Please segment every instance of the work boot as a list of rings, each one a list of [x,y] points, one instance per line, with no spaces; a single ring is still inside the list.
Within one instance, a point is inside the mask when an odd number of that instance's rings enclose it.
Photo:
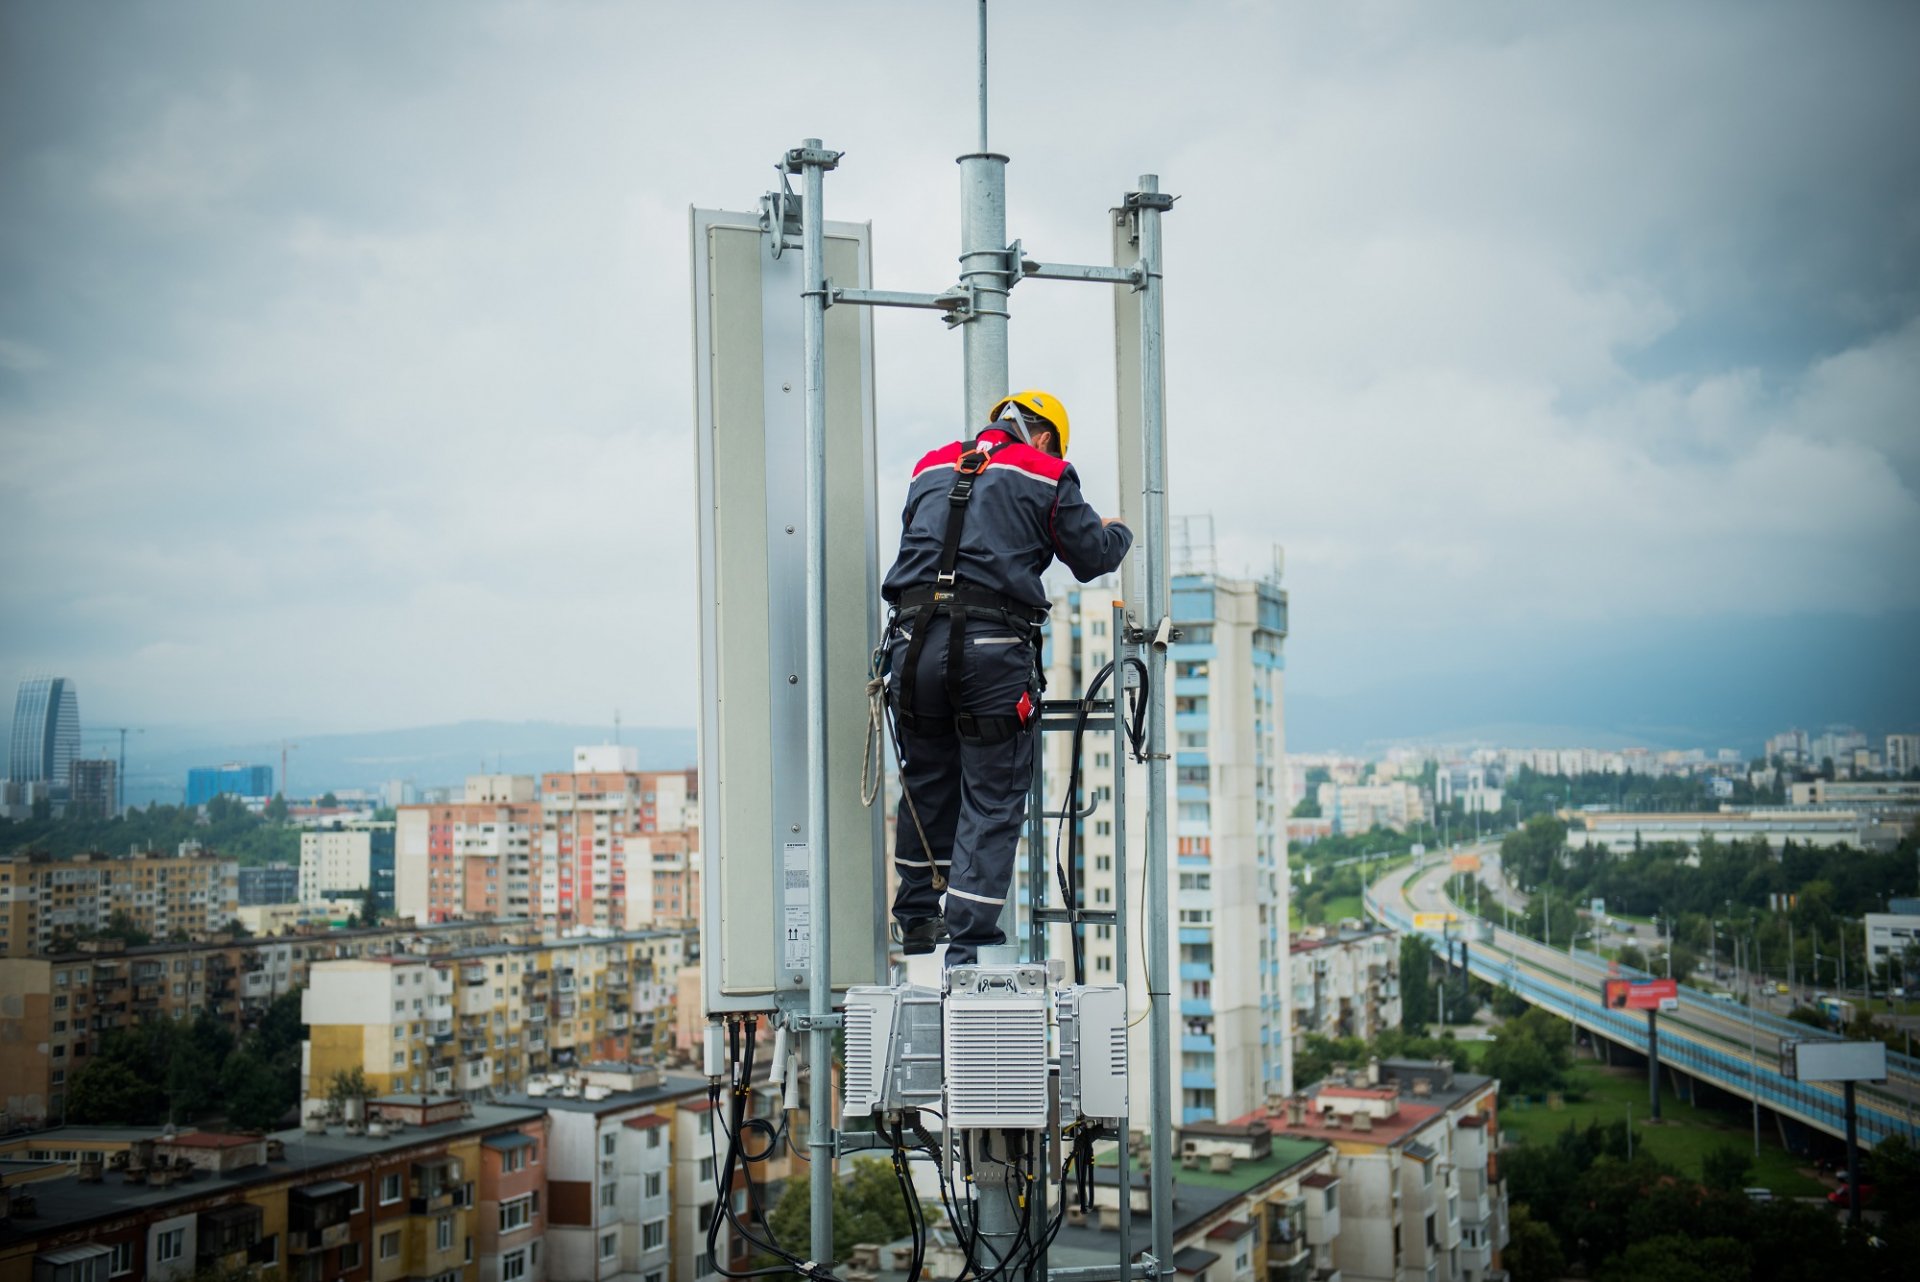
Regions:
[[[902,924],[901,932],[902,950],[906,955],[930,955],[938,945],[948,943],[951,937],[944,917],[936,916]]]

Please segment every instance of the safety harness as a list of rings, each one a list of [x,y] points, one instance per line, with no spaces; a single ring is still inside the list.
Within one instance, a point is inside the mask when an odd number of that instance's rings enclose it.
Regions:
[[[977,437],[968,441],[954,464],[956,479],[948,494],[948,516],[935,584],[904,590],[888,626],[910,626],[911,636],[899,681],[895,715],[915,736],[938,737],[957,731],[969,743],[992,744],[1005,741],[1022,729],[1019,716],[978,716],[961,710],[961,678],[966,630],[971,614],[992,614],[1030,641],[1044,621],[1047,612],[1003,594],[959,581],[955,571],[966,513],[976,481],[1003,440],[982,447]],[[943,613],[950,616],[944,678],[949,707],[955,710],[950,726],[915,712],[918,669],[931,619]]]

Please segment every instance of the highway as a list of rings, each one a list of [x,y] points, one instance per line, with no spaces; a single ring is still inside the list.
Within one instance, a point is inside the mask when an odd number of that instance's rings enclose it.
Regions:
[[[1444,853],[1428,856],[1426,868],[1410,866],[1389,872],[1368,886],[1365,902],[1369,915],[1394,929],[1424,935],[1443,947],[1442,929],[1414,930],[1413,913],[1454,913],[1457,919],[1445,927],[1456,957],[1464,935],[1470,973],[1495,985],[1506,984],[1528,1000],[1643,1056],[1648,1043],[1645,1013],[1607,1010],[1602,1003],[1601,982],[1608,977],[1645,977],[1644,972],[1618,966],[1592,953],[1554,949],[1503,929],[1453,903],[1446,895],[1450,858]],[[1839,1138],[1846,1134],[1841,1086],[1797,1082],[1780,1075],[1780,1039],[1832,1036],[1773,1014],[1714,999],[1682,985],[1679,1010],[1659,1015],[1659,1054],[1662,1066],[1700,1079],[1743,1099],[1758,1098],[1761,1105]],[[1870,1147],[1892,1133],[1914,1138],[1920,1119],[1920,1061],[1889,1053],[1889,1082],[1856,1086],[1856,1102],[1860,1141]]]

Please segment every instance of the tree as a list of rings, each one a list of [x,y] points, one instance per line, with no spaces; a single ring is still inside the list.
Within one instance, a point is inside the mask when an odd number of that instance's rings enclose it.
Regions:
[[[339,1070],[332,1075],[328,1085],[328,1099],[337,1111],[344,1113],[346,1104],[351,1101],[364,1101],[372,1096],[373,1092],[362,1068],[356,1066],[349,1070]]]
[[[1736,1146],[1723,1144],[1708,1152],[1702,1158],[1703,1183],[1707,1188],[1722,1192],[1738,1192],[1744,1188],[1752,1165],[1750,1152]]]
[[[1728,1237],[1694,1238],[1677,1232],[1633,1243],[1597,1274],[1599,1282],[1746,1282],[1754,1276],[1751,1252],[1745,1243]]]
[[[374,886],[370,885],[363,892],[362,903],[359,915],[359,923],[363,926],[373,926],[378,924],[380,913],[378,894]]]
[[[1400,950],[1400,967],[1402,1010],[1401,1028],[1412,1034],[1420,1036],[1435,1017],[1435,1002],[1430,983],[1434,954],[1431,943],[1417,934],[1409,933],[1402,936]]]
[[[838,1260],[849,1259],[853,1247],[861,1243],[890,1243],[910,1235],[912,1223],[897,1180],[887,1162],[875,1159],[855,1159],[848,1164],[851,1170],[834,1184],[832,1203],[834,1256]],[[807,1179],[790,1180],[768,1219],[776,1244],[804,1257],[808,1252],[810,1216],[810,1191]],[[928,1223],[938,1219],[939,1211],[922,1204]]]
[[[1570,1027],[1567,1022],[1540,1008],[1531,1008],[1525,1014],[1508,1020],[1497,1030],[1483,1062],[1486,1071],[1499,1079],[1505,1089],[1521,1094],[1537,1094],[1560,1087],[1572,1059]]]
[[[264,809],[264,818],[269,822],[275,824],[285,824],[289,817],[289,807],[283,795],[277,793]]]
[[[1317,801],[1310,796],[1301,799],[1290,812],[1290,817],[1299,818],[1318,818],[1322,816],[1322,811]]]
[[[291,1090],[273,1070],[250,1049],[244,1049],[230,1058],[221,1070],[220,1080],[229,1119],[239,1127],[264,1130],[276,1127],[297,1099],[297,1082]]]
[[[145,1125],[165,1115],[167,1101],[164,1090],[155,1082],[144,1077],[124,1062],[101,1054],[76,1074],[70,1083],[66,1107],[67,1122],[109,1125]]]
[[[330,790],[319,797],[318,804],[322,809],[331,809],[338,808],[339,804],[336,794]]]
[[[1553,1282],[1566,1274],[1567,1262],[1557,1237],[1549,1225],[1534,1219],[1526,1203],[1517,1203],[1511,1206],[1509,1216],[1509,1242],[1502,1258],[1512,1282]]]

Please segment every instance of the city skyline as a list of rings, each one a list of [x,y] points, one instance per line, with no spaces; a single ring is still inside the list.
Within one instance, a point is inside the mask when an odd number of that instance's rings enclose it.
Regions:
[[[0,608],[0,672],[67,671],[120,724],[271,717],[317,732],[490,718],[693,725],[692,536],[685,207],[750,205],[773,180],[766,163],[804,130],[849,153],[830,185],[831,216],[874,220],[878,284],[936,289],[954,273],[956,154],[973,146],[971,113],[922,83],[926,66],[966,64],[974,7],[934,7],[912,32],[853,4],[820,6],[814,34],[765,18],[720,27],[696,11],[423,6],[375,11],[18,7],[5,12],[4,135],[17,179],[0,196],[0,425],[18,534]],[[1289,644],[1296,706],[1368,693],[1388,673],[1422,689],[1492,683],[1510,646],[1553,652],[1596,632],[1688,633],[1692,653],[1824,617],[1834,637],[1898,631],[1920,606],[1916,435],[1916,191],[1912,11],[1757,5],[1480,15],[1391,6],[1365,12],[1058,4],[995,26],[993,144],[1011,153],[1009,231],[1046,258],[1099,259],[1104,209],[1145,170],[1183,198],[1167,227],[1172,507],[1214,516],[1220,573],[1264,572],[1281,543],[1300,621]],[[1105,296],[1030,283],[1015,298],[1014,378],[1050,384],[1076,408],[1076,461],[1096,498],[1113,494]],[[958,342],[921,316],[878,318],[882,481],[956,426]],[[1150,110],[1118,74],[1150,23],[1157,48]],[[653,103],[712,101],[696,129],[660,129]],[[596,639],[552,664],[555,621],[573,618]],[[858,65],[867,75],[793,77],[794,66]]]

